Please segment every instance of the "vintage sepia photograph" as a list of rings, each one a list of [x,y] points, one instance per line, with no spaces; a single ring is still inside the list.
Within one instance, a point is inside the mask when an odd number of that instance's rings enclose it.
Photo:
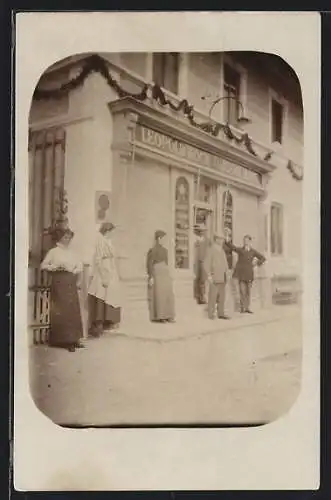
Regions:
[[[286,414],[297,401],[301,388],[302,354],[301,298],[303,293],[302,230],[304,123],[300,81],[291,66],[277,55],[251,51],[219,52],[165,52],[77,53],[51,64],[41,76],[34,92],[29,115],[29,254],[28,311],[30,391],[37,408],[53,422],[65,427],[210,426],[224,427],[259,426],[273,422]]]

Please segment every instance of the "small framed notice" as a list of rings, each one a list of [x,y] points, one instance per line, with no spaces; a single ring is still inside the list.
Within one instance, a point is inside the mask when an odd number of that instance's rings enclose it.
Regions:
[[[108,191],[96,191],[95,198],[95,213],[96,221],[97,223],[108,222],[110,221],[111,195],[112,194]]]

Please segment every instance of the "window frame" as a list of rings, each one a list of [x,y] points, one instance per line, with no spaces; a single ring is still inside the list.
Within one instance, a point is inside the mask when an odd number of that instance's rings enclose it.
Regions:
[[[277,202],[271,202],[269,210],[269,221],[270,219],[269,228],[269,239],[268,244],[269,252],[272,257],[284,257],[285,253],[285,225],[284,204]],[[273,233],[272,228],[273,220],[272,213],[273,209],[280,210],[281,220],[281,251],[279,251],[279,241],[278,236],[276,233],[275,250],[273,250],[272,237]]]
[[[185,175],[178,175],[174,182],[174,236],[173,261],[174,269],[177,271],[190,271],[191,262],[192,256],[191,258],[192,251],[190,241],[191,213],[191,191],[192,187],[189,181]],[[183,211],[183,206],[178,210],[178,204],[181,205],[177,196],[180,184],[185,184],[187,191],[187,199],[185,202],[187,210],[186,217],[187,222],[187,226],[181,228],[178,224],[180,223],[180,219],[178,219],[178,212]],[[177,258],[178,254],[177,249],[177,236],[181,234],[185,235],[187,243],[187,262],[185,266],[181,266],[177,265]]]
[[[44,233],[52,224],[57,216],[61,206],[61,197],[64,193],[65,185],[66,152],[67,140],[67,131],[65,125],[57,125],[34,130],[31,126],[29,130],[28,152],[29,156],[29,253],[30,258],[29,267],[34,267],[39,264],[44,255],[49,248],[47,241],[51,238]],[[48,223],[45,222],[46,216],[46,206],[48,210]],[[40,215],[36,223],[35,216],[37,211]],[[48,152],[50,161],[46,161]]]
[[[151,53],[151,69],[150,67],[151,74],[151,78],[154,83],[157,83],[168,93],[175,96],[178,96],[180,91],[180,77],[182,61],[181,54],[180,52],[155,52]],[[155,60],[155,55],[160,55],[165,56],[170,55],[172,54],[176,54],[177,60],[177,68],[176,83],[176,87],[175,92],[173,89],[169,89],[165,86],[164,75],[164,73],[162,77],[163,82],[156,82],[154,78],[154,74],[155,72],[154,68]],[[163,66],[163,68],[163,74],[165,71]],[[164,60],[163,63],[164,65]]]
[[[225,80],[224,77],[225,72],[224,69],[225,65],[227,65],[237,72],[240,76],[239,95],[239,99],[241,102],[246,114],[247,112],[247,93],[248,77],[248,73],[247,69],[240,64],[236,62],[233,58],[226,54],[222,54],[221,65],[221,91],[220,93],[221,97],[225,96],[224,91]],[[225,116],[226,118],[226,98],[221,103],[221,111],[220,109],[221,121],[222,123],[226,123]],[[229,124],[235,128],[239,128],[239,124]]]
[[[271,88],[269,88],[269,143],[274,147],[278,149],[282,149],[286,148],[286,141],[288,129],[288,101]],[[283,108],[283,113],[282,134],[282,142],[273,141],[273,100],[280,104]]]
[[[224,189],[222,192],[221,196],[222,202],[222,219],[221,217],[223,233],[227,227],[228,228],[229,228],[231,232],[231,239],[232,241],[234,230],[234,199],[233,192],[229,189]],[[227,217],[227,213],[225,213],[230,211],[231,213],[231,221],[230,228],[226,223]],[[225,203],[227,195],[228,195],[228,197],[227,201],[229,202],[226,207]]]
[[[263,233],[264,247],[264,251],[266,255],[269,255],[270,247],[270,231],[269,227],[270,215],[270,210],[269,210],[264,213],[263,214]]]

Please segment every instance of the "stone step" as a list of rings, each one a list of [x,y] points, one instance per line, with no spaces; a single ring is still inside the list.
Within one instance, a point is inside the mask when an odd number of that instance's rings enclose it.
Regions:
[[[147,300],[141,300],[139,301],[131,301],[133,302],[128,301],[123,304],[122,308],[123,314],[127,317],[131,317],[144,316],[148,315],[148,304]],[[191,312],[199,309],[199,307],[196,303],[192,298],[186,299],[181,297],[175,300],[175,308],[176,314],[184,311],[190,314]]]
[[[135,315],[141,312],[144,313],[148,307],[148,303],[146,295],[137,293],[135,295],[131,294],[132,295],[127,294],[123,303],[123,309],[130,311],[130,315]],[[196,309],[197,305],[193,297],[193,292],[191,289],[189,294],[187,289],[185,294],[179,293],[178,289],[174,289],[176,311],[191,311]],[[226,310],[230,313],[239,309],[239,294],[237,290],[226,288]],[[263,304],[259,290],[253,287],[252,292],[251,304],[255,311],[262,308]]]

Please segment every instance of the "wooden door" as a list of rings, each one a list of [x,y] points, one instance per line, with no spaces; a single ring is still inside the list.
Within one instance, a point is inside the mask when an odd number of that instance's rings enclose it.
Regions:
[[[50,227],[56,218],[63,193],[64,183],[65,149],[65,130],[61,128],[51,128],[38,131],[30,131],[29,136],[29,277],[30,327],[32,327],[34,343],[42,343],[46,341],[49,327],[50,311],[50,301],[49,278],[46,272],[40,272],[40,264],[47,251],[51,248],[52,244],[51,238],[46,229]]]
[[[214,232],[215,221],[214,212],[210,207],[195,206],[195,223],[199,225],[205,226],[207,229],[207,234],[208,238],[212,239]]]

